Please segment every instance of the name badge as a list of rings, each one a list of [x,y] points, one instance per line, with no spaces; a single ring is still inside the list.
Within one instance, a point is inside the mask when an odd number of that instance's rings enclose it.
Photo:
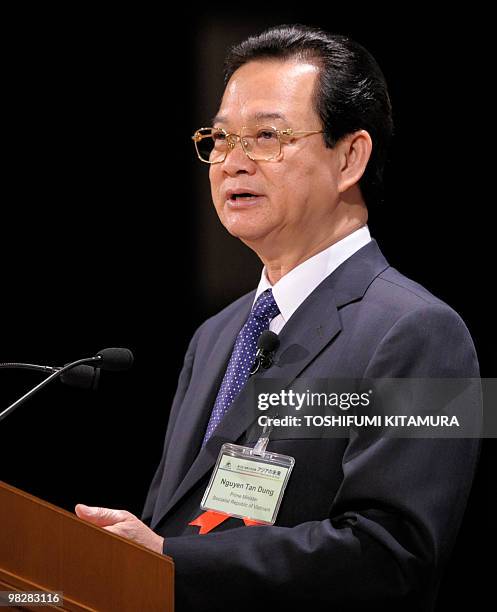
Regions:
[[[202,510],[210,510],[230,516],[270,525],[275,523],[279,508],[295,461],[293,457],[266,451],[258,444],[254,449],[229,443],[224,443],[221,449],[209,483],[204,494],[201,504]]]

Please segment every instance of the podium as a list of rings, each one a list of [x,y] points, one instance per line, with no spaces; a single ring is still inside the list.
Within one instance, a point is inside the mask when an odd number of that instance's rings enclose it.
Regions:
[[[63,603],[51,603],[42,607],[19,602],[1,610],[67,610],[80,612],[172,612],[174,608],[174,564],[171,558],[151,551],[139,545],[83,521],[66,511],[0,481],[0,591],[16,591],[20,593],[28,591],[63,592]]]

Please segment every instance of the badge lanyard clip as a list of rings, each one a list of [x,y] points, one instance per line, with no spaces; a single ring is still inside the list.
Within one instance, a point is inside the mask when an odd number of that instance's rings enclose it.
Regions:
[[[251,453],[253,455],[260,456],[264,456],[269,441],[271,430],[272,432],[273,425],[268,426],[266,423],[260,437],[259,438]]]

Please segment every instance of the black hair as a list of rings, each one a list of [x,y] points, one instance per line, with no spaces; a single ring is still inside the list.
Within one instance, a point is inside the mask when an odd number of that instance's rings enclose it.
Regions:
[[[365,172],[359,183],[364,200],[369,205],[381,201],[383,194],[383,174],[388,148],[393,132],[392,110],[385,79],[375,59],[365,48],[347,36],[329,33],[320,29],[299,24],[275,26],[232,47],[226,56],[224,70],[225,86],[236,70],[250,61],[267,59],[313,61],[320,69],[314,96],[315,108],[323,124],[325,145],[331,149],[342,137],[362,129],[367,130],[373,140],[373,150]]]

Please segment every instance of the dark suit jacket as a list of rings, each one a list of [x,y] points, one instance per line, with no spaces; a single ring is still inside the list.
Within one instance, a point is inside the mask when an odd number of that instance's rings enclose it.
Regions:
[[[178,610],[239,610],[277,601],[276,611],[307,602],[311,609],[432,610],[441,571],[453,545],[465,507],[478,455],[477,439],[424,439],[374,438],[365,444],[359,439],[277,439],[269,442],[268,450],[293,456],[296,462],[275,525],[245,527],[240,520],[231,518],[209,534],[200,536],[188,523],[201,513],[199,505],[221,446],[225,441],[248,443],[246,432],[255,415],[245,387],[204,448],[200,450],[207,423],[237,335],[249,314],[255,294],[250,292],[207,321],[195,333],[188,349],[171,411],[162,458],[150,488],[142,519],[165,538],[164,552],[173,557],[176,565],[176,597]],[[296,377],[323,378],[477,377],[479,373],[475,348],[465,325],[457,313],[422,287],[388,265],[374,240],[343,263],[314,290],[282,329],[274,366],[260,375],[290,380]]]

